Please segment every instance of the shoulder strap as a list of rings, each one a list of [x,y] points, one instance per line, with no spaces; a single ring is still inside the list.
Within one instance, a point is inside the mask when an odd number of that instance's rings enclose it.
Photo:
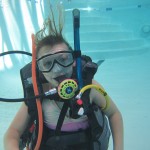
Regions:
[[[97,110],[95,109],[99,109],[98,106],[90,104],[90,100],[89,96],[90,92],[90,88],[89,90],[85,91],[85,93],[83,93],[82,98],[84,106],[85,114],[87,115],[89,122],[91,130],[92,138],[93,140],[97,140],[100,135],[102,134],[103,130],[103,126],[99,124],[98,119],[96,116],[95,110],[96,112]],[[84,75],[83,77],[85,85],[87,85],[92,84],[92,80],[97,70],[98,66],[96,63],[92,62],[93,61],[89,58],[91,57],[84,56],[84,58],[86,61],[85,65],[82,67],[84,67],[83,70],[83,75]]]
[[[60,135],[62,125],[66,114],[69,107],[69,102],[67,101],[68,102],[64,102],[64,103],[59,116],[56,128],[55,133],[56,136]]]
[[[23,89],[24,93],[24,97],[28,98],[29,97],[33,97],[34,95],[32,80],[31,73],[32,75],[31,69],[31,65],[33,64],[29,63],[20,70],[20,74],[22,82]],[[30,114],[31,118],[35,117],[36,113],[37,115],[36,101],[34,100],[31,101],[27,100],[26,99],[25,103],[28,107],[28,113]]]
[[[35,96],[34,93],[32,79],[32,73],[31,69],[32,65],[33,64],[29,63],[23,67],[20,71],[20,73],[23,89],[24,93],[24,97],[26,98],[30,97],[34,97]],[[31,115],[29,116],[35,117],[33,116],[37,115],[37,110],[36,101],[34,100],[26,100],[25,103],[28,107],[28,113]],[[41,94],[43,92],[42,88],[41,83],[45,83],[47,82],[43,75],[42,74],[42,73],[38,71],[37,77],[38,81],[38,87]]]

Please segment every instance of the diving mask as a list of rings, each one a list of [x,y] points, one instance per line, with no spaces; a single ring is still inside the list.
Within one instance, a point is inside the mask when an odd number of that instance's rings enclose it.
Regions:
[[[71,51],[60,51],[52,54],[48,54],[43,56],[37,60],[37,64],[40,71],[43,72],[50,72],[53,68],[55,64],[58,64],[63,67],[68,67],[73,64],[74,60],[73,56],[73,52]]]

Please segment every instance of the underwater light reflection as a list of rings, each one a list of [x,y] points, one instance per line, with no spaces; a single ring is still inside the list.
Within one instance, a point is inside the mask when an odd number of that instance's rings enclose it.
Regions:
[[[13,65],[10,55],[7,55],[0,57],[0,71],[2,71],[6,69],[6,68],[9,69],[13,67]],[[4,44],[4,47],[6,47],[6,44]]]

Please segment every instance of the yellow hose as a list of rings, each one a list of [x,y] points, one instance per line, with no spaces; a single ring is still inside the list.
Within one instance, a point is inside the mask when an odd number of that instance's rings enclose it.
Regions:
[[[92,84],[90,85],[84,86],[80,91],[78,95],[77,94],[77,98],[81,98],[82,94],[87,90],[91,88],[92,88],[96,89],[99,93],[103,94],[104,98],[105,96],[106,103],[105,107],[100,108],[104,111],[109,108],[110,104],[110,102],[109,98],[107,94],[101,87],[97,85]]]

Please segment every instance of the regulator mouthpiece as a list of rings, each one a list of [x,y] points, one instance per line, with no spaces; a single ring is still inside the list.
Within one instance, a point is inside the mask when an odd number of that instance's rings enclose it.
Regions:
[[[59,96],[63,99],[67,99],[66,100],[71,98],[74,97],[76,90],[77,92],[78,87],[77,82],[75,80],[71,79],[66,79],[60,83],[58,87],[58,92]]]

